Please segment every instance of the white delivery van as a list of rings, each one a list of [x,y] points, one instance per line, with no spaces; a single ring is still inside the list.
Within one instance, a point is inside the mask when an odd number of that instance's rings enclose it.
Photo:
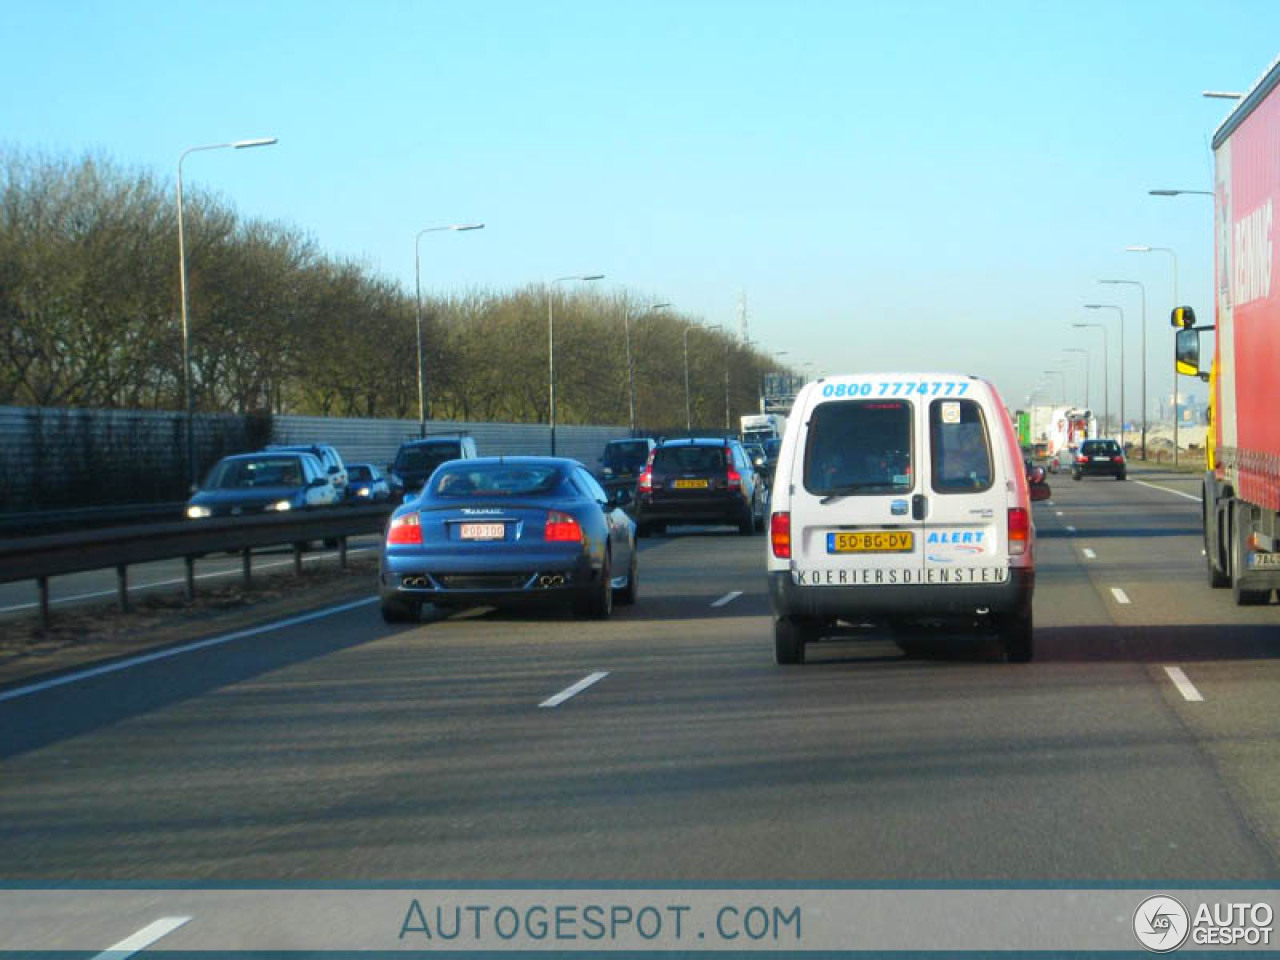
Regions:
[[[1033,655],[1034,537],[1030,501],[1050,496],[1047,483],[1030,484],[1015,432],[999,394],[989,382],[970,375],[909,373],[830,376],[806,385],[796,399],[775,472],[767,562],[771,603],[775,616],[775,649],[778,663],[803,663],[806,644],[817,640],[839,620],[909,626],[914,621],[945,621],[996,629],[1011,661],[1027,662]]]

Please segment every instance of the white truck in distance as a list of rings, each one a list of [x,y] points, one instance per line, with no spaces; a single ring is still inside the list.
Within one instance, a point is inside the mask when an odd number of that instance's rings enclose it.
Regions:
[[[786,417],[780,414],[754,414],[741,416],[741,434],[744,442],[762,443],[769,439],[781,440],[786,428]]]

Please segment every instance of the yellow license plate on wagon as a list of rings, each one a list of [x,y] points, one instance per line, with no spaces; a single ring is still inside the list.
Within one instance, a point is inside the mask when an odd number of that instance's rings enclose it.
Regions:
[[[827,534],[827,545],[828,553],[894,553],[911,552],[914,547],[914,534],[909,531],[871,531],[867,532],[835,532]]]
[[[673,484],[674,489],[705,489],[709,488],[709,481],[706,479],[676,479]]]

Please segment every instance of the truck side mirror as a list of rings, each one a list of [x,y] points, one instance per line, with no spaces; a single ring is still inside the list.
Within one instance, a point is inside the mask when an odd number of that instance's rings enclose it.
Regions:
[[[1186,306],[1174,308],[1171,312],[1170,319],[1171,325],[1176,328],[1183,329],[1188,329],[1195,326],[1196,320],[1193,308]]]
[[[1188,328],[1178,329],[1176,336],[1175,349],[1176,369],[1177,373],[1187,376],[1200,377],[1200,344],[1198,331]]]

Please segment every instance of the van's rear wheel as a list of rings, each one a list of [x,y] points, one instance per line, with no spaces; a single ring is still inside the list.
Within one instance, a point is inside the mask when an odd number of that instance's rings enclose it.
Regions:
[[[1002,615],[997,622],[999,635],[1005,649],[1008,661],[1014,663],[1027,663],[1033,659],[1034,650],[1032,610],[1029,608],[1025,610]]]
[[[775,620],[775,660],[780,665],[803,664],[805,660],[805,648],[807,643],[816,639],[815,632],[808,624],[795,618],[782,617]]]

